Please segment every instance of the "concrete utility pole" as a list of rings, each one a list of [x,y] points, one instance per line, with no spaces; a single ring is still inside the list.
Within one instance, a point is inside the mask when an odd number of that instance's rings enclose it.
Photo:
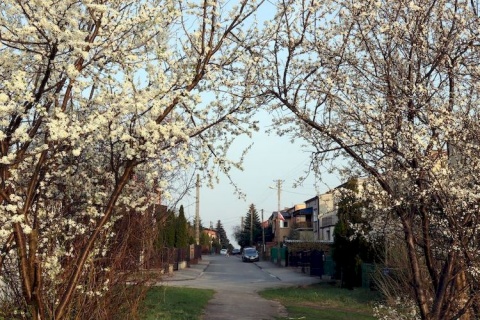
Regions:
[[[280,243],[280,223],[281,223],[278,218],[279,213],[280,215],[281,201],[281,187],[283,180],[278,179],[280,180],[277,180],[277,190],[278,206],[277,217],[276,221],[278,221],[278,230],[276,226],[275,236],[277,241],[277,247],[278,245],[277,252],[277,264],[281,266],[281,262]]]
[[[264,222],[264,211],[265,210],[261,209],[261,215],[262,231],[262,257],[265,258],[265,239]]]
[[[253,246],[253,215],[254,211],[252,210],[250,210],[250,246]]]
[[[199,213],[199,209],[200,185],[200,181],[199,174],[197,174],[196,189],[196,203],[195,222],[195,241],[198,246],[199,244],[200,233],[199,226],[199,221],[200,217]]]
[[[281,186],[283,182],[283,180],[279,180],[281,179],[277,180],[277,190],[278,206],[277,217],[281,210]],[[278,239],[277,239],[278,241],[280,240]]]

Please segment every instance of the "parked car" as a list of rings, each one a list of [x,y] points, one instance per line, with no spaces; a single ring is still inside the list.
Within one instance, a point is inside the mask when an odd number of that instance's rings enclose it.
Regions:
[[[244,248],[242,255],[242,261],[244,262],[259,261],[259,257],[258,252],[255,248]]]
[[[232,249],[231,254],[233,255],[237,255],[241,254],[241,250],[237,248],[233,248],[235,249]]]
[[[221,255],[227,255],[228,251],[227,249],[221,249],[220,252]]]

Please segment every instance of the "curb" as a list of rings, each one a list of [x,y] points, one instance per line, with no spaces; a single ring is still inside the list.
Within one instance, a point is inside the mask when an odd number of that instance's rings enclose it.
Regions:
[[[207,263],[202,263],[203,267],[201,268],[195,268],[187,267],[187,268],[176,271],[174,271],[170,277],[166,277],[162,282],[182,281],[194,280],[202,276],[210,264],[210,262],[205,262]],[[197,272],[198,269],[198,273],[194,275],[187,275],[183,274],[186,272],[189,273],[193,273],[192,274]],[[184,270],[185,270],[185,272],[181,272]],[[182,277],[183,275],[183,278],[179,278]]]
[[[282,279],[275,275],[267,271],[260,265],[256,262],[253,262],[259,269],[268,274],[272,277],[278,279],[280,281],[282,281]]]

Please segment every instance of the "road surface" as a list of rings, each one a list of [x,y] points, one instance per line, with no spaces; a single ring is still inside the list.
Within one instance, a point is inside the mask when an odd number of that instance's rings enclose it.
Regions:
[[[233,319],[250,320],[268,320],[287,316],[285,309],[280,303],[261,298],[257,292],[263,289],[282,286],[307,285],[321,281],[318,277],[311,277],[288,268],[278,267],[269,262],[248,263],[242,262],[239,256],[225,256],[216,255],[212,256],[204,256],[202,262],[207,267],[203,271],[196,274],[191,270],[186,269],[183,276],[190,271],[192,275],[182,280],[182,271],[179,271],[177,276],[164,282],[165,285],[213,289],[216,293],[209,303],[203,316],[203,320],[229,320]]]

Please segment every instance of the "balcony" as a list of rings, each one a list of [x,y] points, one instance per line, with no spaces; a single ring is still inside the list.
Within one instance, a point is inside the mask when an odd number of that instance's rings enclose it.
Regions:
[[[304,221],[302,222],[296,222],[295,225],[295,229],[313,229],[313,226],[311,221]]]

